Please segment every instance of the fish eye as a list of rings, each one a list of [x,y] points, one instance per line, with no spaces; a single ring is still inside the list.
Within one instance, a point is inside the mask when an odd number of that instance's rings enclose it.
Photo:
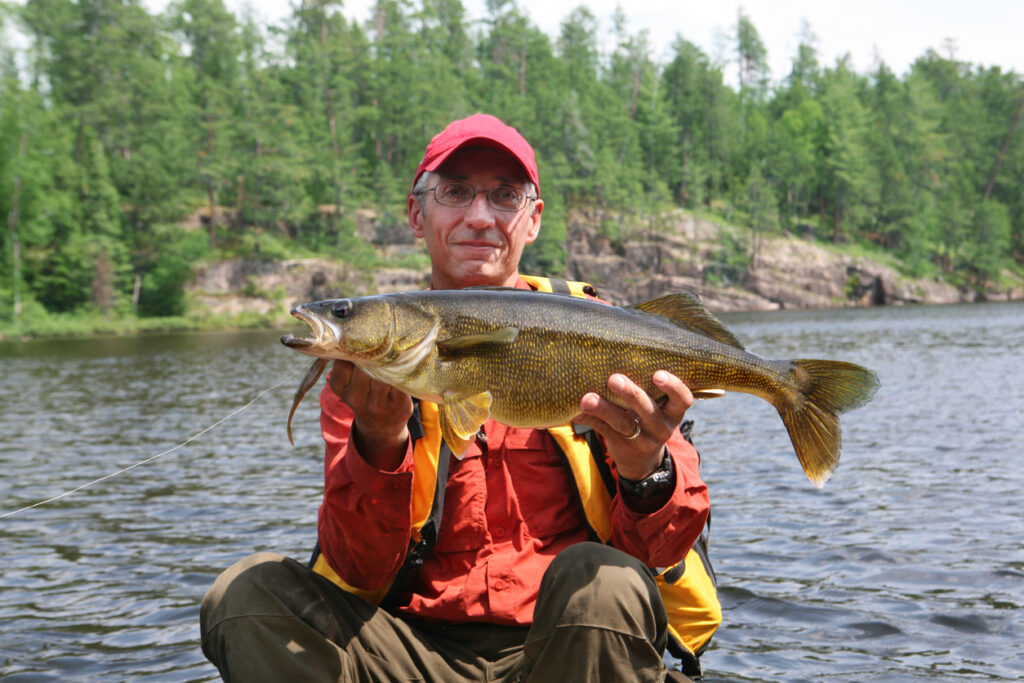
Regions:
[[[352,308],[352,304],[350,300],[344,298],[333,305],[331,311],[334,316],[338,318],[344,318],[349,314]]]

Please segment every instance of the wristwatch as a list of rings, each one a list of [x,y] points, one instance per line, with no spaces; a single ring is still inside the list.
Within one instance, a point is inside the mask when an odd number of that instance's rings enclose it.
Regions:
[[[621,492],[625,495],[638,500],[647,500],[655,498],[673,490],[675,486],[675,474],[673,462],[666,448],[661,464],[655,472],[640,480],[632,480],[620,476],[618,479]]]

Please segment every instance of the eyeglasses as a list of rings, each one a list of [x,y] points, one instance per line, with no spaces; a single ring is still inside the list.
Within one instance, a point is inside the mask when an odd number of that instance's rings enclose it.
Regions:
[[[468,184],[454,181],[444,181],[435,186],[418,191],[416,194],[424,194],[432,191],[438,203],[448,207],[463,208],[470,206],[478,194],[485,192],[488,204],[493,210],[508,212],[518,211],[524,207],[527,202],[537,198],[529,196],[523,191],[508,185],[502,185],[489,189],[479,190]]]

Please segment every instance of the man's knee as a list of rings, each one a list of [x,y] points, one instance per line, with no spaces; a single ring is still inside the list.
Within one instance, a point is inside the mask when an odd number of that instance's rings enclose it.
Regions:
[[[220,574],[206,593],[202,601],[200,615],[201,629],[204,640],[211,629],[218,623],[226,619],[243,615],[264,608],[260,605],[273,593],[273,586],[283,584],[283,576],[289,573],[284,556],[276,553],[260,552],[249,556],[240,560]]]
[[[538,598],[538,608],[545,602],[551,601],[551,606],[562,615],[561,620],[598,625],[595,621],[610,620],[609,627],[618,628],[623,620],[630,622],[630,627],[652,634],[665,629],[667,620],[659,591],[649,570],[636,558],[609,546],[595,543],[581,543],[573,545],[559,553],[548,569],[542,581]]]
[[[582,574],[593,573],[605,566],[628,568],[637,572],[639,577],[649,576],[649,570],[635,557],[608,545],[593,542],[575,543],[561,551],[551,563],[549,571],[557,571],[567,570],[574,574]]]
[[[665,667],[662,657],[667,641],[667,615],[657,587],[649,570],[637,559],[612,547],[593,543],[580,543],[569,547],[558,554],[543,577],[538,595],[533,625],[524,645],[525,670],[529,673],[544,671],[545,679],[658,681],[663,679]]]
[[[600,594],[615,593],[631,593],[646,599],[658,594],[656,585],[649,569],[635,557],[607,545],[587,542],[571,545],[556,556],[546,573],[545,580],[559,583],[563,589],[591,589]],[[610,584],[614,584],[617,590],[609,591]]]

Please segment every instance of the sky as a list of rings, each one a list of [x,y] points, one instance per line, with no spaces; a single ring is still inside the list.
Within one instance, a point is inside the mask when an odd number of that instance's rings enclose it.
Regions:
[[[676,34],[699,46],[706,53],[724,63],[730,59],[728,37],[735,27],[739,6],[743,7],[759,32],[766,47],[773,79],[780,80],[786,76],[799,42],[802,23],[806,21],[817,40],[816,45],[822,65],[833,65],[838,57],[848,53],[857,72],[870,72],[880,57],[897,75],[903,75],[911,63],[931,48],[948,57],[952,46],[954,58],[983,66],[998,66],[1024,75],[1024,0],[811,0],[746,0],[742,2],[715,0],[575,0],[518,1],[535,24],[553,38],[558,35],[560,24],[572,9],[584,3],[599,20],[602,33],[611,31],[610,19],[617,5],[623,6],[631,32],[648,30],[656,60],[666,63]],[[236,13],[247,3],[258,16],[276,22],[290,13],[288,0],[224,0]],[[362,21],[368,20],[374,0],[343,0],[343,10],[347,16]],[[486,0],[462,0],[471,20],[485,17]]]
[[[849,54],[854,70],[862,74],[873,70],[879,58],[901,77],[913,61],[931,48],[946,56],[984,67],[996,66],[1024,75],[1024,0],[785,0],[588,0],[516,0],[535,25],[556,39],[562,22],[574,7],[585,4],[599,21],[602,37],[610,36],[610,18],[618,5],[624,8],[630,32],[648,31],[656,62],[668,63],[674,39],[678,34],[724,65],[726,82],[736,87],[736,71],[730,41],[741,5],[754,23],[766,47],[773,80],[782,80],[788,73],[805,21],[815,37],[820,63],[829,67],[843,54]],[[300,0],[224,0],[228,7],[239,15],[247,7],[267,22],[280,22]],[[368,21],[375,0],[341,0],[344,14],[361,22]],[[470,21],[485,17],[486,0],[463,0]],[[142,0],[151,12],[163,11],[169,0]]]

